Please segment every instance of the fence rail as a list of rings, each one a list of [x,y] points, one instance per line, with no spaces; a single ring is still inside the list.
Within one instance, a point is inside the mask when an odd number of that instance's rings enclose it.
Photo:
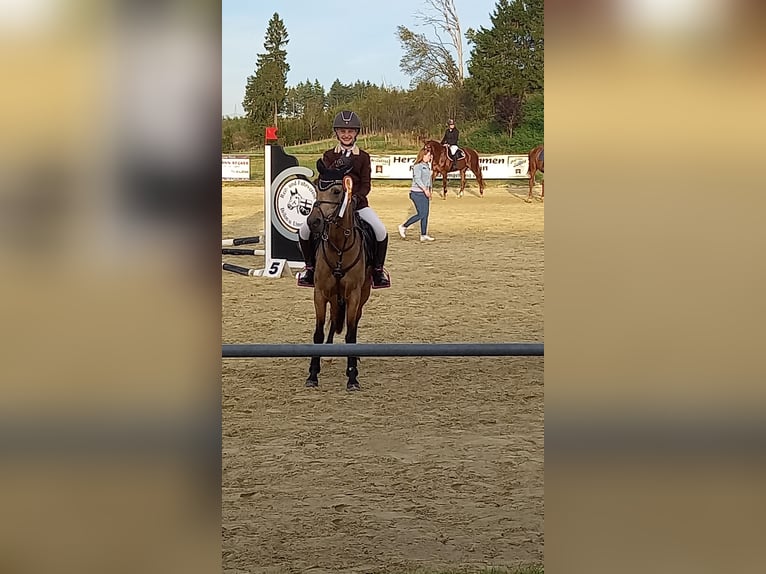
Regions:
[[[325,357],[338,357],[353,356],[357,357],[450,356],[460,357],[471,356],[544,356],[544,343],[392,343],[342,344],[322,345],[304,344],[222,344],[222,358],[280,357],[310,357],[318,355]]]

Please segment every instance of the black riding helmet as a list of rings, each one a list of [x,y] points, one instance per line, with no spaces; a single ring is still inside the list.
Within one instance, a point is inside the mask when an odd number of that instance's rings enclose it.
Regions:
[[[351,111],[340,111],[335,117],[333,123],[333,129],[342,128],[349,128],[361,130],[361,121],[355,112]]]

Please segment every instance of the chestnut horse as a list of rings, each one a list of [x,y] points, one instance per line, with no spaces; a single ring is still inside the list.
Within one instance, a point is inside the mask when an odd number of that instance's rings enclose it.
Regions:
[[[533,148],[528,154],[529,164],[529,193],[526,202],[531,202],[533,187],[534,185],[536,172],[539,171],[544,174],[544,146],[540,145]],[[544,199],[544,179],[542,182],[542,190],[541,199]]]
[[[354,203],[352,199],[352,179],[336,170],[326,168],[321,158],[317,163],[319,174],[316,184],[317,199],[307,219],[311,232],[319,236],[316,256],[314,280],[314,301],[316,320],[313,340],[315,344],[332,343],[334,335],[342,332],[345,318],[346,333],[345,343],[357,343],[357,331],[363,307],[370,295],[372,266],[366,249],[365,236],[355,216]],[[357,365],[358,358],[348,356],[347,361],[347,391],[360,390]],[[312,356],[306,386],[315,387],[319,385],[320,355]],[[329,332],[325,341],[324,334],[327,307],[328,303],[330,307],[330,319]]]
[[[480,196],[483,198],[484,184],[477,152],[471,148],[460,148],[464,153],[464,157],[458,160],[456,169],[453,169],[453,162],[449,157],[445,146],[434,140],[427,140],[423,147],[429,147],[432,153],[432,185],[438,175],[442,175],[443,189],[443,199],[446,199],[447,189],[447,174],[453,171],[459,171],[461,178],[461,186],[457,196],[462,198],[466,183],[466,170],[469,169],[473,172],[479,184]]]

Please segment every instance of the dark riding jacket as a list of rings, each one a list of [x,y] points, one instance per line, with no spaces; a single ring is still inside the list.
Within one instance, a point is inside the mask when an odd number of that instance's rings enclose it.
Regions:
[[[356,197],[356,207],[358,211],[369,206],[367,197],[371,189],[371,162],[369,154],[355,145],[351,151],[352,168],[348,175],[352,178],[353,184],[352,197]],[[338,159],[344,155],[343,150],[339,144],[334,148],[326,151],[323,155],[323,161],[326,166],[330,167]]]
[[[455,145],[456,147],[458,144],[459,131],[456,127],[452,129],[447,129],[441,142],[441,144]]]

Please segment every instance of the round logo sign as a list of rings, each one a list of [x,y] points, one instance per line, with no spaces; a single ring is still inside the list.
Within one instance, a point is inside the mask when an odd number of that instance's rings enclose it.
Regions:
[[[285,227],[293,232],[297,232],[299,228],[306,220],[316,200],[316,190],[311,182],[301,176],[298,176],[287,180],[281,184],[275,195],[275,211],[279,220]]]

